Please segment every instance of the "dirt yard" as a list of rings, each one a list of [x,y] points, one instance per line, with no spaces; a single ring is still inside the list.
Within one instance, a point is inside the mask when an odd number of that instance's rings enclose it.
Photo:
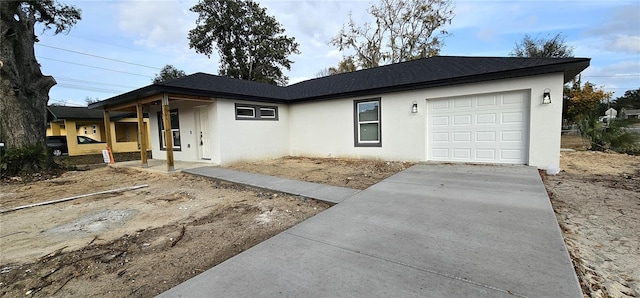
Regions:
[[[128,297],[152,297],[210,268],[236,254],[328,208],[328,204],[308,199],[179,173],[169,174],[154,173],[133,169],[103,167],[95,170],[68,172],[55,179],[26,183],[0,181],[0,209],[4,210],[24,205],[106,190],[148,184],[147,188],[89,197],[66,202],[24,209],[0,214],[0,297],[93,296]],[[405,168],[403,163],[287,158],[248,165],[260,169],[271,168],[277,162],[279,173],[292,178],[356,188],[364,188]]]
[[[149,297],[154,296],[297,223],[326,209],[329,205],[312,200],[178,173],[162,174],[122,168],[100,168],[92,171],[68,172],[57,178],[38,182],[0,184],[0,209],[104,190],[144,184],[148,187],[0,214],[0,295],[8,297],[55,297],[70,296]],[[605,153],[581,152],[562,152],[562,172],[554,177],[542,174],[585,293],[585,297],[638,297],[640,292],[640,157]],[[300,158],[283,158],[231,165],[234,169],[340,186],[363,189],[412,165],[396,162]]]
[[[567,245],[586,297],[640,297],[640,157],[613,153],[578,151],[576,152],[563,152],[561,156],[561,173],[555,176],[542,175],[548,191]]]

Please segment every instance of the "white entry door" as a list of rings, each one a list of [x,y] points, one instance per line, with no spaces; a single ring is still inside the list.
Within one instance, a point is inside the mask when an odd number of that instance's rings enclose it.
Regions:
[[[204,107],[199,109],[199,121],[198,125],[199,129],[199,135],[197,136],[199,139],[199,143],[200,157],[203,159],[211,159],[211,147],[209,130],[208,113],[208,107]]]
[[[529,104],[530,100],[527,91],[517,91],[491,94],[472,95],[461,97],[427,100],[427,155],[429,160],[440,161],[522,164],[528,163],[529,116]]]

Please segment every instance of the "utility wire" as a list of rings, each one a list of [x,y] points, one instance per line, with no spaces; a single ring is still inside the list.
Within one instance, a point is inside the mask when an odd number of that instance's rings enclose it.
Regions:
[[[81,90],[92,91],[101,93],[116,94],[124,93],[125,91],[110,89],[102,88],[92,87],[77,85],[61,83],[62,84],[56,84],[56,86],[64,88]]]
[[[79,63],[72,62],[56,59],[39,56],[37,56],[37,58],[54,61],[65,63],[82,66],[92,68],[104,70],[121,73],[138,76],[150,78],[154,78],[150,76],[133,73],[116,70],[105,68],[88,65]]]
[[[82,80],[65,77],[57,76],[53,77],[57,80],[66,81],[77,83],[91,84],[96,85],[105,86],[120,87],[124,88],[135,89],[139,87],[128,86],[126,85],[112,84],[101,82]]]
[[[154,67],[125,61],[106,57],[96,55],[67,49],[62,48],[43,44],[37,43],[35,44],[44,47],[56,49],[58,50],[70,52],[78,54],[92,57],[111,61],[127,64],[142,67],[158,70],[161,70],[161,68]]]

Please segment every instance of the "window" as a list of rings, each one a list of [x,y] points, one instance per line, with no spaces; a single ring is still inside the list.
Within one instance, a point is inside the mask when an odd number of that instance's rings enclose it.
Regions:
[[[92,134],[95,134],[93,135],[97,134],[97,127],[98,126],[94,125],[92,127]]]
[[[170,110],[171,133],[173,142],[173,149],[177,151],[181,151],[181,146],[179,125],[179,121],[178,110]],[[160,147],[162,151],[166,149],[165,143],[166,145],[165,136],[165,130],[163,120],[162,111],[157,113],[158,118],[158,122],[160,134]]]
[[[278,110],[277,106],[263,106],[255,105],[235,104],[236,116],[236,120],[278,120]]]
[[[354,145],[357,147],[382,147],[381,138],[381,118],[380,99],[368,99],[366,100],[362,100],[354,101]]]

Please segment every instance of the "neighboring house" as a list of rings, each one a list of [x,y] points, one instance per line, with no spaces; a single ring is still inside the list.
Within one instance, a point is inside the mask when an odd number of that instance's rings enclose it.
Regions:
[[[92,110],[85,107],[48,106],[48,119],[49,125],[46,132],[46,136],[66,136],[69,155],[100,154],[106,146],[107,137],[105,131],[104,112],[99,110]],[[139,152],[140,148],[138,138],[138,125],[135,113],[129,112],[114,112],[110,114],[110,134],[115,141],[111,149],[114,152]],[[85,139],[81,137],[86,137],[103,143],[85,143],[78,141]],[[143,120],[147,131],[149,130],[148,117]]]
[[[544,58],[466,57],[438,56],[304,81],[283,87],[200,73],[148,86],[92,104],[89,108],[99,108],[109,111],[134,108],[149,110],[154,159],[167,157],[168,168],[172,170],[173,160],[194,161],[204,160],[216,164],[227,164],[235,161],[293,156],[368,158],[388,160],[524,164],[545,168],[559,165],[563,85],[589,66],[589,58]],[[166,136],[170,137],[173,145],[166,151]]]
[[[630,119],[634,118],[636,119],[640,118],[640,109],[628,109],[622,108],[621,111],[621,118],[626,119]]]

